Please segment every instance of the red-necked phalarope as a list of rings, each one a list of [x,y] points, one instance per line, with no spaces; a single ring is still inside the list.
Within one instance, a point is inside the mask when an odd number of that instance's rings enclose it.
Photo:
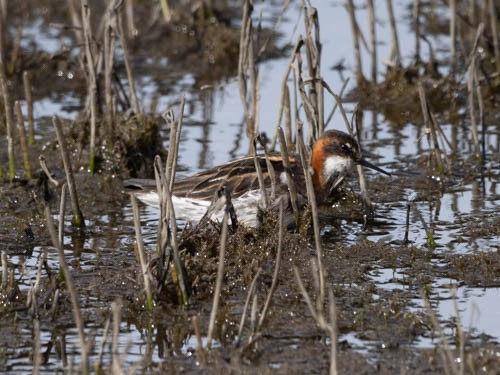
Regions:
[[[257,214],[261,196],[255,164],[254,157],[244,157],[187,177],[176,179],[174,186],[172,198],[177,218],[189,221],[198,221],[203,217],[214,198],[214,194],[224,188],[230,192],[233,205],[237,215],[238,221],[250,226],[257,226]],[[317,201],[320,203],[330,196],[339,186],[350,169],[357,164],[370,168],[390,176],[387,172],[365,160],[360,152],[358,144],[354,138],[343,132],[335,130],[328,130],[315,143],[312,150],[311,162],[313,170],[313,180]],[[140,200],[148,205],[158,207],[159,201],[155,180],[133,179],[126,181],[126,187]],[[286,177],[281,155],[272,155],[267,158],[274,168],[276,192],[277,198],[287,191]],[[302,166],[298,157],[292,155],[289,160],[292,177],[296,183],[298,193],[305,196],[305,183]],[[265,156],[257,156],[263,173],[266,186],[271,187],[271,179]],[[215,216],[221,218],[222,212]]]

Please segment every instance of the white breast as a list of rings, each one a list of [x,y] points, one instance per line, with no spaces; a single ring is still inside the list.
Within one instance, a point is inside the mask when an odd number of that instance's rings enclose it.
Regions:
[[[330,177],[345,173],[347,171],[353,166],[353,160],[347,157],[335,155],[336,156],[328,156],[325,160],[324,165],[324,169],[323,173],[326,180],[330,179]]]

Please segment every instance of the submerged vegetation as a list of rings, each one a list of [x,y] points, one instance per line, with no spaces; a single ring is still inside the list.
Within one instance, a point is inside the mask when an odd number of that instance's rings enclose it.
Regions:
[[[343,81],[340,90],[324,80],[325,49],[321,40],[322,14],[307,1],[264,9],[273,13],[271,28],[248,0],[241,6],[223,1],[195,1],[186,3],[117,1],[80,3],[70,0],[59,5],[49,1],[2,2],[0,9],[0,119],[0,249],[1,253],[0,326],[0,371],[41,373],[62,370],[69,373],[175,372],[386,373],[494,373],[499,366],[497,338],[478,332],[462,323],[456,295],[458,287],[497,287],[499,276],[500,223],[497,216],[500,137],[498,124],[500,55],[498,37],[499,6],[494,0],[456,2],[408,1],[407,13],[415,43],[413,59],[402,57],[392,1],[385,1],[392,52],[381,75],[376,2],[347,0],[344,5],[352,30],[355,82]],[[332,123],[357,136],[361,147],[374,154],[378,148],[394,147],[394,156],[384,167],[393,171],[394,178],[364,176],[361,167],[337,201],[317,207],[310,171],[305,169],[308,197],[305,212],[300,211],[293,179],[287,179],[295,225],[291,230],[283,218],[284,207],[263,206],[260,228],[237,226],[228,203],[222,222],[209,219],[187,224],[177,221],[172,202],[172,183],[187,167],[177,160],[186,144],[184,128],[211,126],[216,88],[236,79],[243,110],[238,141],[249,155],[279,151],[286,162],[290,153],[307,162],[311,145]],[[285,61],[275,126],[260,134],[263,65],[278,58]],[[145,211],[123,191],[123,181],[131,177],[156,177],[160,198],[159,220],[144,217]],[[283,44],[278,26],[294,6],[300,8],[304,34]],[[57,52],[48,52],[27,37],[32,31],[57,34],[62,43]],[[64,112],[53,117],[37,117],[33,108],[43,100],[65,103]],[[444,289],[455,303],[453,318],[438,315]],[[472,196],[469,210],[457,209],[456,195],[466,192]],[[147,107],[141,96],[148,80],[156,88]],[[437,52],[435,38],[446,34],[450,44]],[[192,115],[201,101],[204,122],[200,124]],[[369,35],[365,36],[359,18],[367,16]],[[358,103],[350,120],[348,102]],[[177,98],[166,109],[164,96]],[[411,141],[415,152],[400,152]],[[446,194],[456,200],[444,208]],[[375,114],[384,115],[384,125],[379,124]],[[334,67],[343,76],[342,63]],[[365,116],[373,114],[371,127]],[[441,211],[454,211],[442,218]]]

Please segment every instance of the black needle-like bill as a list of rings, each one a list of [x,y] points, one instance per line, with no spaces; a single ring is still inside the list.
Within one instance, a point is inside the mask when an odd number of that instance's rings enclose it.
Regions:
[[[370,168],[384,174],[388,176],[391,176],[391,174],[380,168],[369,162],[363,158],[359,160],[358,163],[359,164],[368,168]]]

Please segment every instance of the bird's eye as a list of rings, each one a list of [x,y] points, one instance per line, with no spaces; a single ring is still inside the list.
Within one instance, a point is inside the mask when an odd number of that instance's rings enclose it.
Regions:
[[[343,151],[347,153],[352,152],[352,145],[348,143],[345,143],[341,145],[342,152]]]

